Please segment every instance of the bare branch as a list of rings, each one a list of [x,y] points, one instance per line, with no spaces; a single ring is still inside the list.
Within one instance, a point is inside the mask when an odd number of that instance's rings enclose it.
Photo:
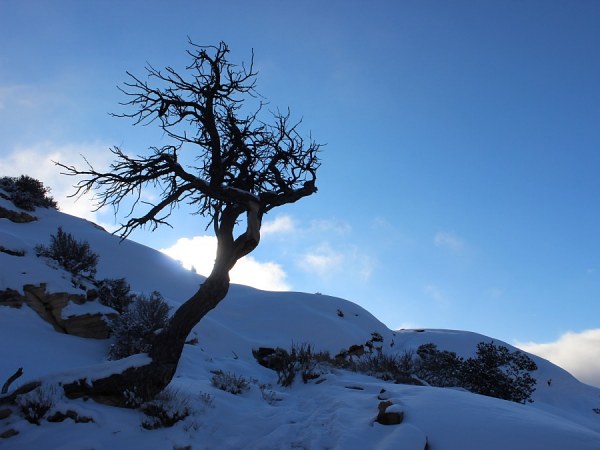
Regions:
[[[320,145],[311,140],[307,144],[297,131],[301,122],[291,123],[289,111],[271,113],[271,121],[260,119],[263,103],[247,115],[240,115],[245,99],[257,97],[253,54],[249,65],[236,66],[228,61],[229,47],[223,42],[216,46],[199,46],[190,41],[189,55],[191,60],[184,73],[167,66],[162,71],[147,63],[145,79],[127,72],[128,79],[120,88],[127,100],[122,104],[129,110],[114,116],[132,120],[135,125],[157,124],[174,143],[159,148],[151,147],[149,155],[129,156],[117,147],[110,149],[116,158],[107,171],[96,171],[86,160],[87,168],[82,169],[57,163],[67,174],[82,178],[75,186],[75,197],[92,191],[96,192],[97,208],[112,206],[117,214],[122,203],[131,203],[130,217],[118,231],[126,238],[134,229],[148,225],[153,229],[167,223],[174,207],[182,202],[192,205],[195,212],[208,218],[219,235],[224,228],[222,221],[235,210],[234,225],[240,215],[252,211],[257,220],[247,221],[260,224],[263,214],[274,208],[315,193],[316,171],[319,166]],[[160,197],[156,203],[143,202],[143,192],[150,188],[160,190]],[[196,165],[181,164],[179,153],[195,156]],[[254,231],[248,231],[237,238],[254,236]]]

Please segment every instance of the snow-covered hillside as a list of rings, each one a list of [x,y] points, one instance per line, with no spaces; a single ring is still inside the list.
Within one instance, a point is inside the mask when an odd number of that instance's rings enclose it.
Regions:
[[[258,364],[251,351],[259,347],[291,347],[292,343],[309,343],[332,354],[369,340],[374,332],[383,336],[382,352],[401,353],[429,342],[464,357],[472,355],[478,343],[492,338],[462,331],[436,330],[389,330],[366,310],[346,300],[326,296],[291,292],[266,292],[234,284],[227,298],[194,329],[171,387],[188,402],[191,415],[170,428],[147,430],[141,426],[145,414],[137,410],[115,408],[83,400],[66,400],[57,390],[53,410],[75,411],[78,416],[93,419],[85,424],[69,419],[54,424],[45,420],[34,426],[15,413],[0,422],[0,435],[10,429],[19,434],[0,439],[0,448],[15,449],[217,449],[386,449],[429,450],[600,450],[600,406],[600,390],[581,383],[565,371],[540,358],[532,356],[538,367],[533,403],[521,404],[473,394],[464,390],[395,384],[357,373],[334,368],[304,385],[300,379],[286,389],[277,384],[277,373]],[[97,278],[126,278],[134,291],[148,293],[158,289],[174,308],[189,297],[204,279],[159,252],[130,241],[122,241],[89,222],[53,210],[37,208],[33,213],[39,220],[27,223],[15,223],[5,218],[0,219],[0,248],[10,252],[0,251],[0,291],[10,288],[23,293],[23,285],[45,283],[47,291],[82,293],[72,286],[70,275],[35,256],[34,246],[47,243],[59,226],[81,240],[86,240],[100,257]],[[60,333],[27,306],[18,307],[0,306],[0,384],[22,366],[24,374],[9,390],[39,378],[54,383],[93,375],[144,357],[112,362],[106,356],[112,339],[88,339]],[[242,377],[248,385],[245,391],[237,395],[215,388],[211,380],[218,371]],[[402,411],[405,419],[398,425],[381,425],[375,421],[381,401],[391,401],[390,411]],[[8,200],[0,199],[0,207],[19,212]],[[102,310],[103,306],[90,302],[76,307]]]

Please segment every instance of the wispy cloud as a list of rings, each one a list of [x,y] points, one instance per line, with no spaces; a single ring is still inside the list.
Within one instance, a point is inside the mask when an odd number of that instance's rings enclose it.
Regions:
[[[344,256],[342,253],[335,250],[327,243],[323,243],[318,246],[313,248],[301,256],[300,265],[303,270],[314,273],[322,277],[326,277],[339,270],[344,262]]]
[[[266,235],[281,234],[290,233],[296,231],[296,224],[292,217],[288,215],[278,215],[274,220],[270,221],[263,221],[261,228],[261,233],[264,237]]]
[[[516,342],[516,346],[526,351],[540,356],[567,370],[581,381],[595,386],[600,387],[600,329],[591,329],[579,332],[568,332],[560,336],[557,341],[546,343],[536,343],[532,342],[524,343]]]
[[[353,277],[357,277],[363,281],[367,281],[371,276],[376,265],[375,259],[363,252],[357,246],[346,246],[339,248],[334,248],[330,243],[324,242],[314,247],[302,254],[298,263],[299,267],[306,272],[312,273],[322,278],[330,278],[335,275],[343,272]]]
[[[344,235],[350,233],[352,230],[352,226],[348,222],[340,220],[334,219],[319,219],[317,220],[312,220],[309,228],[307,231],[312,234],[313,233],[332,233],[340,235]]]
[[[464,240],[454,233],[445,231],[440,231],[435,234],[434,238],[434,242],[435,246],[449,249],[453,251],[458,252],[462,251],[466,248],[466,244]]]
[[[291,288],[286,279],[287,275],[283,268],[275,262],[261,262],[250,256],[246,256],[237,263],[230,273],[231,281],[265,290],[278,291],[290,290]],[[164,253],[179,261],[188,269],[195,268],[198,273],[207,276],[212,270],[216,254],[217,240],[214,236],[203,235],[190,238],[179,238],[172,247],[159,249]]]

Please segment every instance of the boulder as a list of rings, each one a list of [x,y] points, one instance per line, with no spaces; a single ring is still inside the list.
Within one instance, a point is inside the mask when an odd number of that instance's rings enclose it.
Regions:
[[[381,401],[378,406],[379,411],[377,417],[375,421],[383,425],[397,425],[402,423],[404,416],[404,412],[400,410],[394,411],[387,411],[388,408],[394,404],[388,400],[386,401]]]

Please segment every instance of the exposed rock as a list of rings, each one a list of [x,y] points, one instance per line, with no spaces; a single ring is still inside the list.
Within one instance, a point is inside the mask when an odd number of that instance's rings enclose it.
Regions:
[[[287,361],[289,360],[289,355],[287,351],[280,348],[260,347],[260,348],[252,350],[252,354],[259,364],[263,366],[272,370],[279,371],[283,370]]]
[[[383,425],[396,425],[402,423],[405,414],[401,411],[392,411],[388,412],[387,409],[394,404],[390,400],[386,401],[381,401],[378,406],[379,412],[375,421]]]
[[[25,296],[25,302],[41,317],[55,328],[56,331],[66,333],[66,329],[62,325],[60,319],[62,309],[68,304],[70,294],[47,294],[46,289],[46,284],[43,283],[38,286],[32,285],[25,285],[23,289]]]
[[[26,223],[38,220],[35,216],[22,212],[17,212],[0,206],[0,219],[5,218],[15,223]]]
[[[22,250],[13,250],[0,245],[0,252],[5,253],[9,255],[14,256],[21,257],[25,255],[25,252]]]
[[[12,411],[10,409],[6,408],[4,409],[0,409],[0,420],[6,419],[7,418],[11,415]]]
[[[9,289],[0,292],[0,305],[20,308],[24,302],[30,307],[41,317],[53,326],[56,331],[87,338],[107,339],[110,335],[109,321],[116,318],[117,314],[92,313],[76,314],[63,317],[63,309],[71,303],[81,305],[87,302],[89,297],[94,298],[94,294],[87,295],[68,293],[48,293],[45,284],[36,285],[25,285],[23,288],[24,296],[15,290]]]
[[[88,289],[86,292],[86,301],[93,301],[99,298],[99,294],[97,290],[95,289]]]
[[[360,345],[360,344],[351,345],[347,350],[343,350],[335,356],[336,361],[341,362],[345,360],[351,361],[355,358],[359,358],[368,353],[371,354],[375,350],[379,352],[383,349],[381,345],[377,345],[374,343],[382,343],[384,339],[380,333],[376,332],[371,332],[371,339],[367,340],[364,344]]]
[[[364,355],[366,351],[364,345],[360,345],[351,345],[348,349],[341,352],[336,355],[335,359],[340,362],[347,359],[351,361],[353,357],[359,358]]]
[[[4,439],[12,437],[20,433],[16,430],[11,428],[1,433],[0,434],[0,438]]]
[[[52,415],[47,418],[48,422],[62,422],[68,418],[72,420],[76,423],[84,423],[95,422],[91,417],[81,416],[76,412],[72,410],[67,410],[65,413],[58,411]]]
[[[107,339],[110,335],[110,330],[104,314],[98,313],[90,314],[71,316],[63,320],[62,325],[65,327],[65,333],[82,337],[100,339]]]
[[[0,306],[6,306],[16,308],[20,308],[24,302],[24,297],[20,295],[21,294],[17,291],[9,288],[3,291],[0,291]]]

